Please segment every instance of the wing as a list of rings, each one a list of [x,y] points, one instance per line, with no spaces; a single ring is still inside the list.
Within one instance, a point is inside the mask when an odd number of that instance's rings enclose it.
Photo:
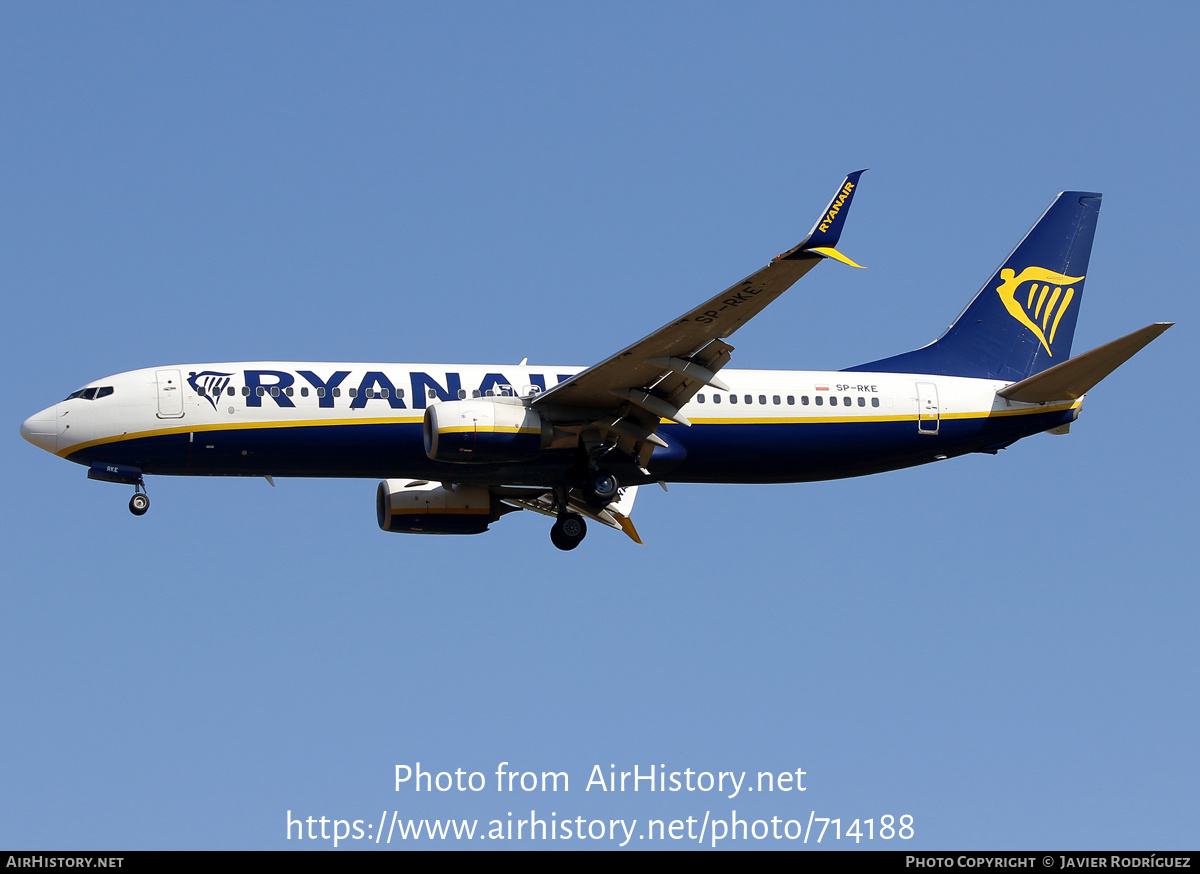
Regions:
[[[592,429],[645,467],[655,446],[667,446],[655,433],[662,418],[690,426],[678,412],[704,384],[727,390],[716,374],[730,360],[733,347],[724,341],[826,257],[858,267],[835,249],[862,171],[849,174],[805,240],[758,271],[641,340],[539,396],[532,404],[558,425],[572,424]]]
[[[621,489],[619,498],[604,508],[598,508],[587,503],[577,490],[567,491],[566,506],[561,506],[554,492],[534,489],[495,488],[491,492],[500,496],[502,501],[511,507],[528,510],[552,517],[557,517],[564,508],[614,529],[622,531],[636,543],[641,544],[640,537],[630,518],[638,487],[630,486]]]

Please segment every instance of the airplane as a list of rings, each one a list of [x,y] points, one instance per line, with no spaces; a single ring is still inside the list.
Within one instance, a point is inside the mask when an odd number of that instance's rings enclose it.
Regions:
[[[1066,433],[1079,415],[1085,393],[1174,323],[1158,322],[1074,358],[1070,355],[1101,199],[1097,192],[1061,192],[941,337],[913,351],[837,371],[726,370],[734,349],[726,340],[823,260],[860,267],[836,248],[863,171],[846,179],[803,241],[748,277],[594,366],[460,365],[256,361],[167,365],[122,373],[89,383],[21,424],[21,436],[41,449],[88,467],[88,478],[135,486],[128,508],[139,517],[149,508],[144,475],[290,477],[377,477],[376,516],[383,531],[428,534],[481,534],[505,514],[525,509],[552,517],[551,540],[558,549],[573,550],[585,538],[588,521],[611,527],[642,543],[630,516],[638,487],[649,484],[806,482],[872,474],[975,453],[994,454],[1027,435]]]

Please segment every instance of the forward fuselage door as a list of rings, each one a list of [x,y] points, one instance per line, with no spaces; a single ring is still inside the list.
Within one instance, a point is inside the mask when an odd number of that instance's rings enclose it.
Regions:
[[[918,397],[918,433],[934,435],[938,433],[940,420],[938,394],[936,384],[919,381],[916,385]]]
[[[157,370],[156,374],[158,413],[158,418],[180,418],[184,416],[182,382],[179,370]]]

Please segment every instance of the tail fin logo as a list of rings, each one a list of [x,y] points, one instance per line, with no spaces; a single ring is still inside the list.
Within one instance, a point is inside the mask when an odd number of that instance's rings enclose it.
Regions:
[[[1018,276],[1013,269],[1005,268],[1000,271],[1001,284],[996,289],[1008,313],[1037,336],[1043,346],[1052,357],[1051,349],[1059,323],[1076,294],[1071,284],[1082,281],[1085,276],[1071,277],[1039,267],[1026,267]],[[1027,282],[1029,288],[1021,290]]]

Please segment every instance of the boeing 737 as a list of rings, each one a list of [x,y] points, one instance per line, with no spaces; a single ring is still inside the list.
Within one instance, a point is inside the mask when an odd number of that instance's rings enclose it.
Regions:
[[[1062,191],[941,338],[914,351],[838,371],[727,370],[734,350],[727,339],[824,259],[859,267],[836,248],[859,181],[860,171],[850,174],[804,240],[755,273],[593,367],[280,362],[276,361],[168,365],[123,373],[89,383],[21,424],[21,436],[38,447],[88,467],[88,478],[134,486],[129,510],[140,516],[149,508],[144,475],[291,477],[379,477],[376,502],[379,527],[388,532],[476,535],[509,512],[528,510],[554,517],[550,540],[560,549],[573,549],[584,539],[589,520],[621,531],[641,543],[629,516],[638,487],[647,484],[804,482],[871,474],[976,453],[995,453],[1024,437],[1043,432],[1064,434],[1079,415],[1084,394],[1172,324],[1158,322],[1072,359],[1070,355],[1101,199],[1095,192]]]

